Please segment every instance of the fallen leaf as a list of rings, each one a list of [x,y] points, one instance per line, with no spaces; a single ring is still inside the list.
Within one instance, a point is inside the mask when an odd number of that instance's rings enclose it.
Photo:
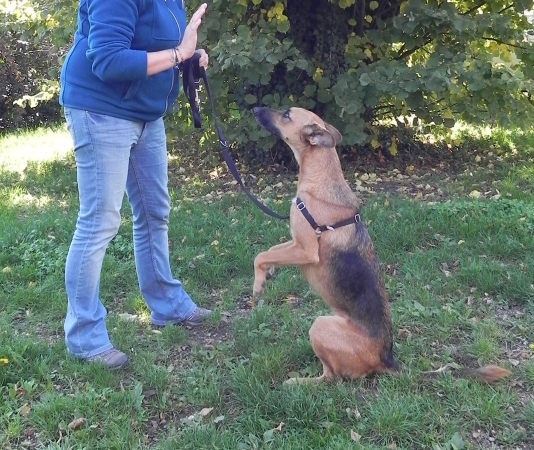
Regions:
[[[138,316],[138,315],[126,313],[120,313],[118,315],[120,319],[128,322],[133,322],[137,320]]]
[[[212,407],[210,408],[203,408],[199,413],[199,414],[201,417],[205,417],[209,415],[213,410],[214,408]]]
[[[21,415],[26,416],[30,413],[31,407],[29,403],[25,403],[20,409],[19,411]]]
[[[353,430],[351,429],[350,433],[352,441],[359,442],[361,438],[361,435],[360,435]]]
[[[412,334],[409,330],[405,328],[402,328],[398,330],[398,335],[399,339],[401,339],[408,338],[412,336]]]
[[[75,419],[68,424],[68,428],[72,430],[77,430],[86,425],[87,419],[82,417],[83,418],[79,418]]]

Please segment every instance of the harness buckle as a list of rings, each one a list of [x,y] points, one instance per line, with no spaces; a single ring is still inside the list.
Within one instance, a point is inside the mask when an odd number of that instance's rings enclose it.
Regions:
[[[303,211],[306,207],[303,201],[301,201],[297,204],[296,205],[299,211]]]
[[[318,226],[315,230],[314,229],[317,239],[321,239],[320,238],[322,234],[322,232]]]
[[[335,229],[331,226],[326,226],[326,229],[330,231],[335,231]]]
[[[355,223],[359,223],[361,220],[360,214],[358,212],[354,217]]]

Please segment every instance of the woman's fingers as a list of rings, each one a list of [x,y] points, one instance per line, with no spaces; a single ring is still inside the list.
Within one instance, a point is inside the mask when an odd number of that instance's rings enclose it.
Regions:
[[[198,38],[197,33],[198,28],[202,22],[202,18],[206,12],[207,7],[208,7],[207,3],[203,3],[194,13],[191,17],[191,19],[187,25],[184,32],[184,36],[179,46],[181,55],[185,59],[191,58],[197,47],[197,42]],[[207,65],[207,54],[203,60],[204,65],[201,66],[204,67]]]
[[[199,66],[202,67],[206,68],[207,67],[209,63],[209,59],[208,55],[204,49],[198,49],[195,53],[199,54],[200,55],[199,62]]]
[[[201,22],[201,20],[205,13],[207,8],[207,4],[205,3],[198,8],[192,16],[190,22],[188,23],[193,24],[191,23],[196,24],[196,28],[197,26],[197,29]]]
[[[191,57],[195,51],[197,43],[197,30],[200,25],[207,8],[207,4],[205,3],[198,8],[192,16],[185,30],[183,38],[181,43],[179,47],[181,52],[184,59],[187,59]]]

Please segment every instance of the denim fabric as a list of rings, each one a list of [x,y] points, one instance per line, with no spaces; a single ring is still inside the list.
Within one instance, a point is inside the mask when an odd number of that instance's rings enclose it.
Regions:
[[[107,312],[99,297],[100,279],[103,260],[107,246],[117,233],[121,220],[120,209],[126,191],[132,209],[134,252],[140,290],[151,311],[151,322],[156,325],[180,322],[192,314],[196,306],[177,279],[173,278],[170,267],[168,241],[168,218],[170,210],[170,199],[167,186],[167,155],[165,129],[162,118],[152,122],[136,122],[66,107],[65,116],[74,144],[80,204],[76,228],[66,261],[65,277],[68,305],[64,328],[68,352],[77,357],[87,358],[112,348],[105,323]]]

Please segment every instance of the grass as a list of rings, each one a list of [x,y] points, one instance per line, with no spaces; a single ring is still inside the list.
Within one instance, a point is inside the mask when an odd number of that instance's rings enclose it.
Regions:
[[[107,250],[100,294],[109,311],[108,326],[114,344],[131,356],[131,366],[122,372],[110,372],[66,356],[62,327],[66,304],[62,269],[77,215],[75,169],[65,129],[57,128],[0,137],[0,382],[0,449],[62,449],[348,449],[533,449],[534,412],[534,333],[532,329],[534,309],[534,132],[500,130],[489,137],[475,139],[462,167],[453,171],[400,167],[400,172],[383,171],[380,181],[361,181],[361,170],[347,166],[347,177],[364,199],[363,216],[379,253],[391,302],[396,335],[395,352],[403,367],[402,375],[312,386],[285,386],[282,381],[293,375],[316,376],[322,370],[308,342],[307,331],[316,316],[329,311],[294,268],[279,269],[257,308],[248,308],[253,277],[252,262],[256,253],[288,238],[287,223],[266,217],[239,192],[224,171],[190,167],[184,158],[171,160],[172,212],[170,220],[171,261],[176,275],[199,304],[215,309],[216,315],[202,331],[171,327],[156,331],[149,325],[147,308],[138,290],[132,253],[131,216],[125,203],[121,231]],[[513,377],[490,387],[446,374],[432,379],[419,373],[449,364],[475,367],[482,364],[500,364],[512,370]],[[262,178],[253,189],[265,192],[272,207],[284,213],[294,190],[294,176],[281,177]]]

